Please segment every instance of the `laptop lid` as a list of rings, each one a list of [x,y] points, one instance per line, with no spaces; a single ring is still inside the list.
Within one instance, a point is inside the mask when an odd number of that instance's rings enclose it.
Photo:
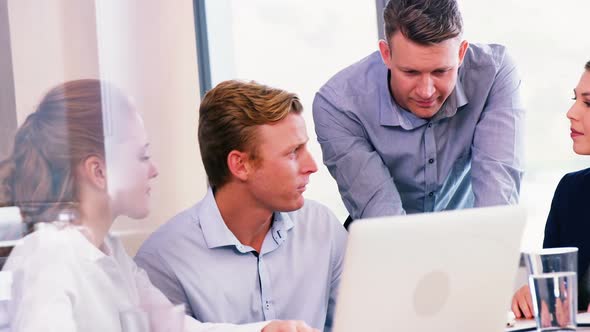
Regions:
[[[351,225],[335,316],[334,332],[365,331],[470,331],[501,331],[505,328],[506,313],[509,309],[519,257],[521,240],[526,217],[524,209],[517,206],[494,207],[359,220]]]

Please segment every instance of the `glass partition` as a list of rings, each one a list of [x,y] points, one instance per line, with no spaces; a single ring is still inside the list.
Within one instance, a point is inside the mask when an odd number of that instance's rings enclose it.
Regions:
[[[199,98],[199,88],[192,0],[170,2],[157,1],[1,0],[0,5],[0,176],[0,263],[4,266],[0,276],[0,330],[39,331],[49,327],[69,331],[121,331],[120,312],[157,306],[159,314],[170,303],[150,285],[146,275],[139,273],[130,258],[149,234],[173,215],[191,205],[206,192],[206,177],[201,164],[196,136]]]

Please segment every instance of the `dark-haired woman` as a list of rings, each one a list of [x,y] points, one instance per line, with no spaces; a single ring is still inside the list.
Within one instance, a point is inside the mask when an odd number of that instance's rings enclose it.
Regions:
[[[543,248],[566,247],[578,247],[578,309],[587,311],[590,299],[590,293],[588,268],[590,264],[590,223],[586,222],[590,215],[590,168],[566,174],[559,183],[555,191],[550,211],[545,228],[545,234]],[[574,90],[574,102],[567,113],[567,117],[570,121],[570,135],[573,141],[573,149],[576,154],[583,155],[590,155],[590,61],[585,64],[585,69],[578,84]],[[514,295],[512,303],[512,310],[517,318],[532,318],[534,314],[531,296],[528,286],[523,286]]]

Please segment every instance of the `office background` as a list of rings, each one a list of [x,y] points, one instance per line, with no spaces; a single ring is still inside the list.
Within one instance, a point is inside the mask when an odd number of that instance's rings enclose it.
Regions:
[[[321,165],[321,151],[316,141],[311,116],[311,104],[315,91],[334,73],[376,50],[381,29],[378,16],[385,0],[323,1],[295,0],[173,0],[100,0],[0,0],[0,158],[7,155],[16,128],[50,87],[62,81],[85,77],[97,77],[114,82],[128,93],[143,116],[151,139],[153,158],[161,171],[152,191],[153,211],[147,221],[120,220],[114,230],[124,237],[132,255],[145,236],[176,213],[200,199],[206,190],[206,178],[200,159],[196,137],[197,109],[202,92],[223,80],[233,78],[254,80],[298,93],[304,103],[311,152]],[[590,7],[589,0],[569,0],[557,3],[549,0],[459,0],[464,20],[465,38],[471,42],[501,43],[507,45],[517,63],[523,79],[523,99],[527,108],[526,155],[526,172],[520,200],[527,208],[529,217],[523,249],[539,247],[543,236],[543,228],[555,186],[564,173],[587,167],[590,160],[572,153],[568,121],[564,115],[572,103],[573,91],[586,61],[590,60],[587,17]],[[305,197],[326,203],[343,222],[347,214],[339,197],[336,185],[324,166],[312,178]]]

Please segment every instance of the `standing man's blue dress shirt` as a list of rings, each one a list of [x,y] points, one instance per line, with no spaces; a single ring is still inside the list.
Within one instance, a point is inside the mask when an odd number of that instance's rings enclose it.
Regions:
[[[292,319],[303,320],[310,326],[327,331],[331,328],[336,295],[342,269],[342,263],[346,240],[346,231],[330,210],[321,204],[307,200],[301,209],[289,213],[276,212],[270,231],[266,234],[260,254],[248,246],[242,245],[224,223],[210,189],[204,199],[191,208],[176,216],[151,235],[141,247],[135,259],[138,265],[146,270],[152,282],[174,303],[184,303],[188,314],[204,322],[243,323],[279,319]]]
[[[420,118],[396,105],[389,91],[389,74],[380,54],[376,52],[338,73],[321,88],[314,99],[313,111],[316,133],[323,152],[323,161],[337,182],[343,200],[353,219],[389,215],[517,203],[523,171],[523,143],[524,111],[519,96],[520,81],[514,64],[503,46],[471,44],[459,69],[457,82],[454,90],[434,117],[429,120]]]

